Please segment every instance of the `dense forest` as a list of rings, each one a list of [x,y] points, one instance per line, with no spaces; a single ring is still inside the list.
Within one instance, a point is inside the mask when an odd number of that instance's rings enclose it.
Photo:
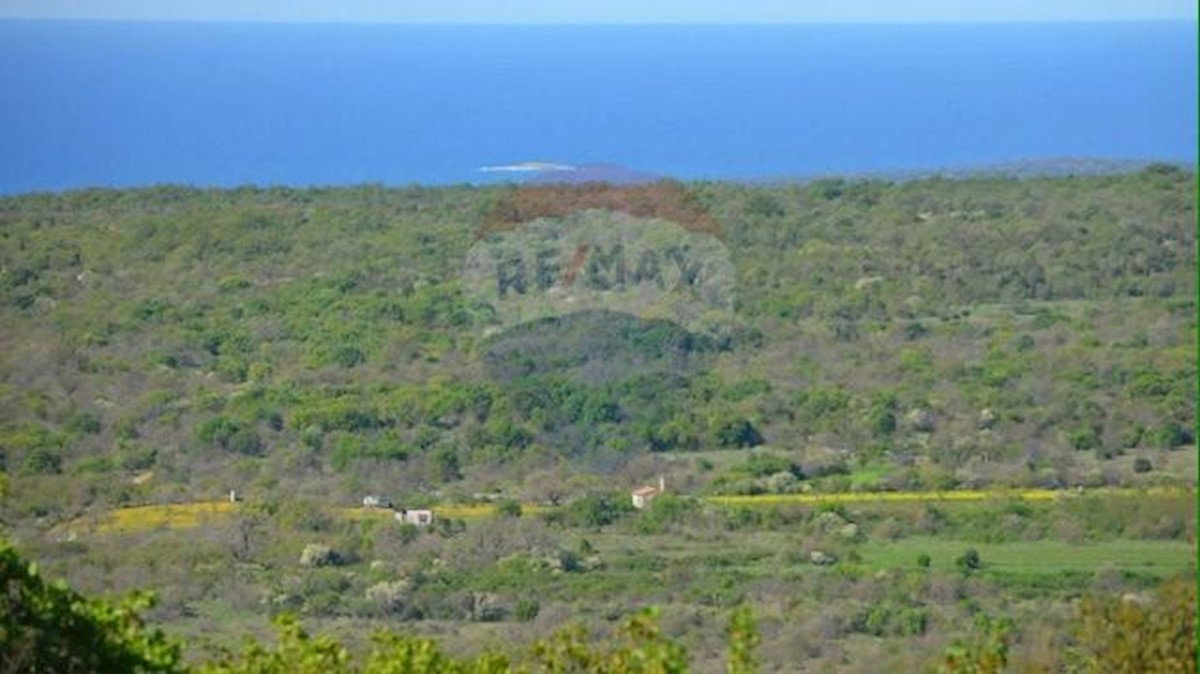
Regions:
[[[242,629],[265,634],[270,614],[288,610],[321,622],[401,623],[448,638],[451,650],[541,636],[546,627],[580,616],[592,631],[649,604],[665,606],[662,626],[704,660],[703,635],[720,634],[729,611],[745,602],[758,606],[765,667],[811,658],[817,668],[927,665],[976,616],[1020,617],[1067,641],[1074,602],[1085,592],[1147,592],[1195,561],[1131,570],[1118,557],[1186,549],[1195,536],[1190,491],[1195,481],[1196,175],[1154,164],[1138,173],[1086,177],[820,181],[803,184],[664,183],[598,198],[596,187],[403,187],[82,190],[0,198],[0,520],[17,546],[90,593],[150,586],[162,600],[150,614],[212,651]],[[723,242],[735,271],[732,321],[720,335],[696,335],[670,322],[616,312],[588,311],[543,319],[497,334],[463,287],[464,260],[482,235],[587,209],[637,210],[657,198],[653,216],[678,220]],[[987,504],[762,508],[716,508],[716,496],[1039,489],[1084,493],[1065,505],[1002,499]],[[233,490],[242,500],[236,515],[199,526],[107,535],[66,533],[74,523],[121,507],[222,500]],[[484,522],[440,517],[430,532],[337,515],[370,493],[407,507],[484,504],[496,512]],[[1092,545],[1097,564],[988,574],[989,555],[1041,554],[1059,542]],[[1015,650],[1026,662],[1061,663],[1054,638],[1027,631]],[[669,492],[638,514],[628,504],[629,489],[663,477]],[[329,563],[296,566],[303,548],[329,544]],[[1159,489],[1153,499],[1107,494],[1106,489]]]

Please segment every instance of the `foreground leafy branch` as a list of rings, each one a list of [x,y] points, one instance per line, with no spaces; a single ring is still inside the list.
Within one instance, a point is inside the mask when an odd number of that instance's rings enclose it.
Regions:
[[[117,603],[90,599],[77,594],[60,581],[48,582],[39,575],[36,565],[22,560],[14,549],[0,541],[0,672],[15,672],[63,674],[93,672],[139,672],[172,673],[184,671],[179,644],[167,638],[161,631],[144,625],[138,613],[152,606],[152,596],[139,593]]]

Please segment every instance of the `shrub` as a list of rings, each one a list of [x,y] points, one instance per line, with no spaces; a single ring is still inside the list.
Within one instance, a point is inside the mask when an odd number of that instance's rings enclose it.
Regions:
[[[515,620],[522,622],[529,622],[535,619],[540,611],[540,607],[539,603],[536,599],[528,598],[522,598],[516,602],[512,614]]]
[[[1001,674],[1007,666],[1009,649],[1013,627],[1011,621],[1004,619],[994,619],[980,613],[975,620],[975,633],[970,641],[957,640],[946,649],[940,660],[937,670],[938,674]]]
[[[880,438],[889,436],[897,429],[896,411],[898,407],[898,402],[895,396],[889,393],[875,395],[867,412],[865,420],[868,428],[873,435]]]
[[[1156,429],[1153,434],[1153,442],[1155,446],[1164,449],[1172,449],[1179,446],[1190,444],[1193,440],[1193,436],[1191,432],[1188,428],[1176,421],[1170,421],[1163,424]]]
[[[1145,457],[1139,457],[1134,461],[1133,468],[1134,472],[1140,474],[1150,472],[1153,468],[1151,461]]]
[[[774,454],[754,454],[747,459],[739,469],[751,476],[760,478],[780,473],[790,473],[797,477],[802,477],[802,473],[799,467],[786,457]]]
[[[21,472],[35,475],[56,474],[61,472],[62,459],[58,451],[45,447],[38,447],[29,451],[25,456],[21,466]]]
[[[362,350],[355,346],[351,345],[345,345],[335,349],[328,359],[331,363],[335,364],[343,368],[352,368],[364,362],[366,358]]]
[[[961,570],[966,573],[974,572],[982,568],[982,562],[979,554],[977,550],[973,548],[969,548],[959,557],[955,561],[955,565]]]
[[[241,383],[246,381],[248,370],[248,363],[242,358],[235,355],[221,355],[215,360],[214,369],[223,381],[234,383]]]
[[[519,518],[522,514],[522,508],[520,503],[511,499],[505,499],[496,503],[494,510],[497,517],[504,518]]]
[[[429,454],[426,461],[430,475],[436,480],[443,482],[448,482],[463,479],[458,454],[450,447],[441,447]]]
[[[749,419],[743,418],[720,421],[714,431],[713,438],[718,446],[733,448],[744,448],[753,447],[763,444],[764,440],[761,434]]]
[[[1096,429],[1090,426],[1084,426],[1072,430],[1068,432],[1068,440],[1072,447],[1077,450],[1082,451],[1090,450],[1099,447],[1100,443],[1100,438]]]
[[[729,648],[726,671],[730,674],[755,674],[759,668],[759,662],[754,650],[762,640],[757,631],[751,607],[744,605],[737,608],[732,612],[727,629]]]
[[[382,425],[382,421],[374,412],[359,404],[358,400],[350,396],[312,401],[295,407],[287,424],[293,428],[306,430],[313,427],[321,431],[340,430],[350,432],[372,429]]]
[[[136,421],[129,418],[118,420],[114,428],[114,434],[117,439],[122,440],[132,440],[139,437],[138,427]]]
[[[202,423],[197,429],[196,434],[198,440],[205,444],[218,446],[223,448],[227,447],[230,440],[240,429],[239,423],[225,416],[217,416]]]
[[[71,415],[64,424],[64,429],[70,433],[87,434],[96,434],[100,432],[102,427],[100,419],[93,414],[85,412],[81,412]]]
[[[1085,597],[1080,604],[1077,627],[1078,647],[1069,654],[1068,659],[1079,662],[1079,671],[1157,673],[1195,671],[1197,653],[1196,634],[1196,585],[1194,581],[1175,580],[1163,584],[1153,599],[1132,596],[1104,598]]]
[[[83,474],[92,473],[104,473],[113,470],[113,462],[109,457],[97,456],[90,456],[82,459],[74,464],[74,472]]]
[[[312,532],[328,532],[333,525],[333,517],[319,505],[313,502],[304,500],[288,500],[273,506],[273,515],[281,528]]]
[[[851,621],[852,631],[879,637],[900,636],[917,636],[925,633],[928,622],[928,610],[922,606],[899,605],[887,601],[872,604],[856,614]]]
[[[263,444],[257,432],[251,428],[241,428],[230,437],[227,448],[232,451],[248,456],[260,456],[263,452]]]
[[[1125,429],[1121,435],[1121,445],[1125,448],[1136,448],[1141,442],[1145,433],[1145,427],[1141,424],[1135,423]]]
[[[354,461],[363,457],[366,453],[365,445],[366,441],[357,435],[339,434],[334,441],[332,449],[329,455],[330,465],[337,472],[344,472]]]
[[[123,448],[118,457],[120,466],[123,470],[132,471],[138,471],[147,470],[155,464],[158,452],[156,448],[138,445],[131,445]]]
[[[571,526],[584,527],[597,527],[609,525],[625,514],[633,510],[632,506],[623,495],[591,493],[569,503],[564,510],[566,522]]]
[[[341,564],[343,560],[341,555],[329,546],[315,543],[312,543],[305,546],[299,560],[299,565],[308,567],[336,566]]]
[[[636,528],[639,533],[648,534],[660,533],[673,524],[681,523],[693,513],[699,509],[699,502],[691,498],[682,497],[671,494],[660,494],[650,502],[647,508],[640,513],[636,523]]]

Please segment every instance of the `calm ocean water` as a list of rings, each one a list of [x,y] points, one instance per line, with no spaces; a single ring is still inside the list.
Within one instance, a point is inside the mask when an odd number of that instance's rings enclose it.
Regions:
[[[446,183],[495,179],[478,167],[524,161],[608,162],[685,178],[740,178],[957,166],[1032,158],[1078,156],[1196,161],[1196,28],[1189,23],[748,27],[457,27],[49,22],[0,22],[0,191],[172,182],[202,185],[388,183]]]

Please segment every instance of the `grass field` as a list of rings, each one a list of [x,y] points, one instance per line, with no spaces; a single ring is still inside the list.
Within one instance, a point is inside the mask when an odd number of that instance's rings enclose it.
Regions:
[[[932,570],[950,570],[955,568],[955,561],[969,546],[978,552],[985,571],[991,573],[1052,574],[1070,571],[1092,573],[1106,569],[1163,576],[1173,575],[1195,568],[1195,545],[1183,541],[1121,540],[1074,544],[1055,540],[1046,540],[972,544],[936,538],[913,537],[890,542],[882,542],[861,546],[859,551],[865,566],[882,569],[917,568],[917,557],[922,554],[930,555]]]
[[[969,548],[976,549],[983,563],[982,572],[991,575],[1052,575],[1070,572],[1091,574],[1105,570],[1155,576],[1169,576],[1196,569],[1196,546],[1186,541],[1130,539],[1079,543],[1043,539],[994,543],[981,543],[945,538],[918,536],[889,541],[870,540],[853,547],[860,558],[855,564],[868,570],[918,570],[918,557],[925,554],[930,556],[930,568],[935,571],[951,571],[957,569],[956,560]],[[786,532],[748,532],[737,534],[735,547],[722,540],[706,541],[617,534],[588,535],[588,540],[610,560],[651,556],[667,561],[706,559],[709,564],[725,569],[739,569],[752,573],[762,572],[775,573],[788,566],[811,568],[804,558],[788,562],[787,550],[798,548],[796,536]]]

